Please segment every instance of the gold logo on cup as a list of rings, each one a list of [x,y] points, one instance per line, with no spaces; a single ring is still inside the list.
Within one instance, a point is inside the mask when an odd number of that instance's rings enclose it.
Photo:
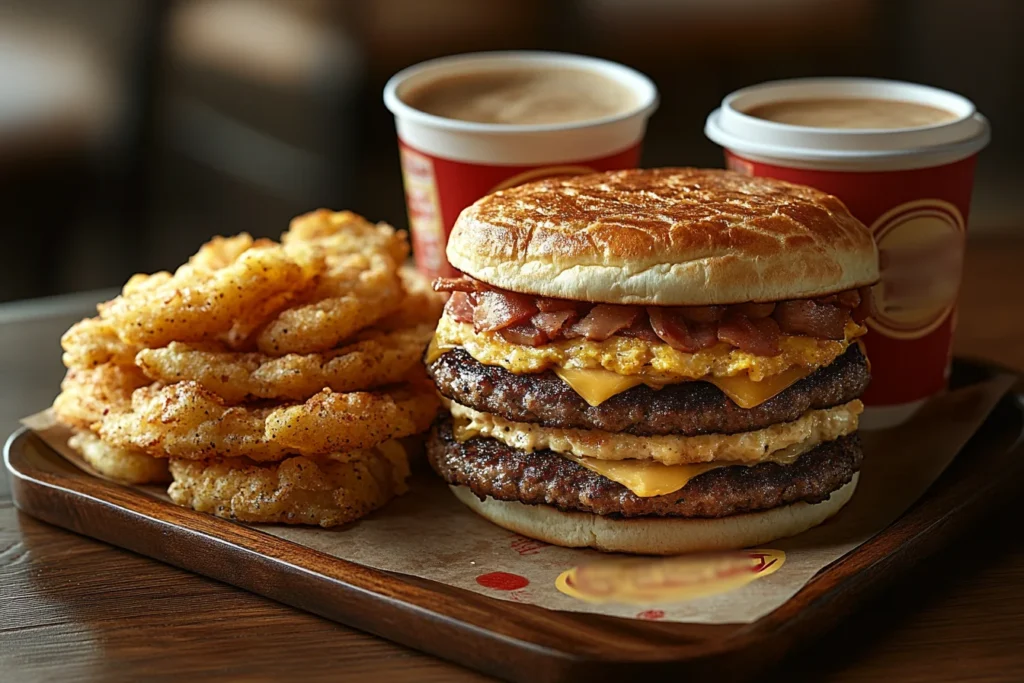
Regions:
[[[734,590],[777,571],[785,562],[786,554],[781,550],[758,549],[750,550],[695,554],[664,558],[632,558],[603,560],[569,569],[557,577],[555,585],[560,592],[580,600],[593,603],[616,603],[634,605],[675,602],[718,594]]]
[[[943,324],[954,309],[960,285],[964,243],[965,224],[962,215],[954,205],[937,199],[924,199],[903,204],[885,213],[870,227],[879,250],[881,279],[872,289],[876,311],[867,324],[887,336],[900,339],[916,339],[927,335]]]

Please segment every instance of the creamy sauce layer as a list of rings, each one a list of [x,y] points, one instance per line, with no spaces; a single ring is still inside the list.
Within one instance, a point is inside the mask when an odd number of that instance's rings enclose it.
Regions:
[[[641,436],[592,430],[547,428],[534,424],[509,421],[497,415],[481,412],[454,402],[450,403],[456,439],[462,441],[478,436],[493,438],[511,447],[528,452],[548,450],[577,457],[619,461],[630,460],[651,461],[667,465],[719,462],[735,463],[755,463],[779,459],[790,462],[801,454],[824,442],[831,441],[856,431],[863,404],[857,399],[846,404],[827,409],[809,411],[795,421],[776,424],[759,430],[731,434]]]

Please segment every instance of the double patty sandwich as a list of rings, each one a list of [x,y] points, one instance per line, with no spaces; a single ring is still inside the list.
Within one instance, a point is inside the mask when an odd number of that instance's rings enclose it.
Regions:
[[[427,448],[431,464],[463,503],[493,522],[524,535],[565,546],[589,546],[610,551],[663,554],[751,546],[804,531],[836,513],[853,495],[862,454],[856,430],[870,368],[858,342],[869,308],[868,287],[878,279],[877,251],[870,235],[837,198],[807,187],[715,170],[659,169],[623,171],[535,182],[484,197],[462,213],[449,239],[447,258],[465,277],[437,281],[434,288],[452,293],[427,356],[428,370],[450,410],[436,423]]]

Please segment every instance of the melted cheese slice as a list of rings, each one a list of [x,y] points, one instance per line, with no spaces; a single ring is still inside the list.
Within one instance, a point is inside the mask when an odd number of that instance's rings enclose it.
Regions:
[[[594,369],[580,369],[556,367],[552,370],[560,378],[591,406],[598,406],[613,396],[645,382],[644,377],[639,375],[620,375],[610,371]]]
[[[552,370],[591,406],[598,406],[613,396],[641,384],[659,388],[666,384],[663,378],[654,378],[644,375],[623,376],[606,370],[565,368],[557,367]],[[781,373],[767,378],[759,382],[752,381],[747,374],[730,377],[710,377],[703,379],[715,385],[740,407],[746,409],[753,408],[780,393],[813,372],[804,368],[791,368]]]
[[[760,463],[752,462],[719,462],[675,465],[665,465],[656,461],[634,460],[606,461],[595,458],[579,456],[569,453],[561,453],[562,456],[624,486],[639,497],[650,497],[670,494],[682,489],[693,479],[709,471],[723,467],[738,466],[753,466]],[[794,463],[807,449],[796,446],[772,454],[770,461],[785,465]]]
[[[668,466],[657,462],[636,460],[604,461],[594,458],[576,456],[571,454],[561,454],[565,457],[607,478],[624,486],[639,497],[649,497],[670,494],[683,488],[692,479],[708,471],[727,466],[733,463],[706,463]]]
[[[802,379],[808,376],[812,371],[805,368],[794,367],[779,374],[767,377],[758,382],[753,381],[746,375],[741,375],[730,377],[714,377],[707,380],[715,385],[741,408],[748,409],[753,408],[770,399]]]

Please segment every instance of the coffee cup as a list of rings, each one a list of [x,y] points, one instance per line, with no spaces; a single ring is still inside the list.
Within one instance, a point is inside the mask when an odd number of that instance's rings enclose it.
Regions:
[[[431,60],[400,71],[385,84],[384,102],[395,118],[413,247],[418,270],[431,277],[455,275],[445,256],[446,239],[460,212],[482,196],[526,182],[559,175],[572,175],[637,166],[648,119],[658,105],[658,92],[650,79],[627,66],[595,58],[561,53],[519,51],[467,54]]]
[[[864,340],[872,366],[872,381],[863,399],[868,406],[864,426],[878,428],[897,424],[909,418],[927,398],[945,389],[949,374],[965,238],[977,154],[989,141],[989,125],[970,100],[950,92],[918,84],[863,78],[825,78],[771,82],[733,92],[707,118],[705,135],[725,148],[726,167],[749,175],[768,176],[818,188],[839,197],[873,234],[879,249],[881,280],[872,290],[875,306]]]

